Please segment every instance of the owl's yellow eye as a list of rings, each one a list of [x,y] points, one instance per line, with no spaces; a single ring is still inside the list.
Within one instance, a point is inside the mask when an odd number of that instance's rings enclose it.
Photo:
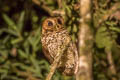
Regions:
[[[48,26],[53,26],[53,22],[52,21],[48,21]]]

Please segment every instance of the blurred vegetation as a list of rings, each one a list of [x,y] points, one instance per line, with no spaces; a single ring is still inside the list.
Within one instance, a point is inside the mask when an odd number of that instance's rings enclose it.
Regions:
[[[49,71],[49,67],[50,65],[47,60],[44,56],[42,52],[41,43],[40,41],[41,37],[41,25],[44,18],[48,17],[53,14],[51,13],[54,11],[62,12],[67,30],[69,31],[73,41],[76,41],[78,31],[79,19],[80,21],[78,6],[78,1],[80,0],[64,0],[60,3],[56,0],[0,0],[0,80],[44,80],[46,76]],[[93,66],[93,78],[96,80],[111,80],[111,76],[117,77],[115,78],[120,79],[120,48],[120,6],[117,6],[117,8],[113,13],[109,15],[108,12],[111,11],[111,7],[115,5],[116,3],[120,2],[119,0],[93,0],[93,6],[92,10],[93,14],[92,13],[93,19],[93,23],[91,28],[94,32],[95,39],[94,48],[94,52],[93,57],[94,61]],[[117,74],[113,76],[110,72],[109,65],[107,60],[106,49],[112,52],[113,61],[114,61]],[[52,80],[75,80],[75,78],[73,77],[64,76],[60,74],[57,70],[54,75]],[[105,14],[107,16],[108,14],[108,18],[104,19]],[[99,19],[100,20],[104,21],[101,23],[99,23]],[[116,14],[119,13],[119,15]]]

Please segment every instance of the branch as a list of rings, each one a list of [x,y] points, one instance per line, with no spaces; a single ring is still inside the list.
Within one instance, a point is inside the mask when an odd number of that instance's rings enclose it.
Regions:
[[[70,42],[70,40],[67,45],[68,46],[62,46],[62,49],[59,49],[54,61],[51,66],[50,69],[50,71],[46,78],[46,80],[51,80],[52,77],[55,71],[60,60],[65,50],[67,49]]]
[[[27,77],[27,80],[41,80],[37,78],[33,76],[32,77],[32,73],[28,71],[20,71],[14,67],[14,70],[20,75],[18,76]]]
[[[63,6],[62,5],[62,0],[57,0],[57,2],[60,10]]]
[[[53,16],[52,10],[47,6],[46,6],[45,2],[42,1],[41,3],[39,0],[32,0],[34,3],[42,8],[47,12],[49,12],[47,13],[51,16]]]
[[[49,12],[47,13],[51,16],[62,15],[60,16],[65,15],[65,11],[59,10],[54,10],[54,11],[49,8],[46,4],[46,3],[42,1],[43,2],[41,2],[37,0],[32,0],[35,4],[39,6],[47,12]],[[62,8],[62,4],[61,0],[57,0],[58,2],[59,9],[60,8]]]
[[[116,70],[112,56],[112,52],[110,50],[106,49],[105,48],[106,55],[107,53],[107,58],[110,68],[111,73],[112,75],[116,75]],[[114,78],[113,80],[118,80]],[[113,78],[113,77],[112,76],[112,78]]]
[[[63,53],[57,53],[60,54],[56,56],[54,61],[50,68],[50,71],[46,78],[46,80],[51,80],[52,77],[55,71],[60,60]]]
[[[98,22],[97,28],[99,28],[101,24],[105,21],[116,11],[120,8],[120,3],[117,3],[113,5],[110,9],[109,11],[108,9],[108,11]]]

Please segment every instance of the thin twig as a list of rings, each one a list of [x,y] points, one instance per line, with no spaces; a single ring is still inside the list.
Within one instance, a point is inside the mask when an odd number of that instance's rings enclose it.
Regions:
[[[116,70],[112,56],[112,54],[111,50],[109,50],[105,49],[106,55],[107,53],[107,58],[110,68],[111,73],[112,75],[116,75]],[[118,80],[114,78],[113,80]],[[112,78],[113,78],[113,77],[112,76]]]
[[[52,77],[57,67],[58,63],[60,60],[63,53],[58,53],[59,55],[55,57],[55,61],[53,63],[50,68],[50,71],[46,78],[46,80],[51,80]]]
[[[37,0],[32,0],[34,3],[42,8],[47,12],[49,12],[47,13],[51,16],[62,15],[60,16],[65,15],[65,12],[61,10],[52,10],[48,7],[44,1],[41,2]],[[62,4],[61,0],[58,0],[58,4],[59,8],[62,8]]]
[[[58,52],[53,63],[52,64],[50,68],[50,71],[46,78],[46,80],[51,80],[52,77],[55,71],[60,60],[65,50],[67,49],[70,42],[67,42],[69,43],[65,46],[61,46],[64,48],[58,50]]]
[[[93,3],[95,7],[95,10],[98,10],[99,8],[98,4],[98,0],[93,0]]]
[[[110,16],[117,10],[120,8],[120,3],[117,3],[113,5],[110,9],[109,11],[108,9],[108,13],[105,14],[98,22],[97,28],[99,28],[101,24],[102,23],[108,19],[109,17]]]
[[[14,67],[14,70],[20,75],[18,76],[27,77],[27,80],[41,80],[37,78],[32,76],[32,73],[28,71],[20,71]]]
[[[51,16],[53,16],[52,10],[50,8],[46,6],[45,2],[42,1],[42,3],[38,0],[32,0],[34,3],[42,8],[47,12],[49,12],[47,13]]]
[[[60,10],[62,7],[62,0],[57,0],[57,2]]]

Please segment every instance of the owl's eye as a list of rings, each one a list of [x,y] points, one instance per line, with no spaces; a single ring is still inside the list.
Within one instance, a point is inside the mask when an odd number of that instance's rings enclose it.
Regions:
[[[58,24],[62,24],[62,23],[61,19],[58,18],[57,20]]]
[[[53,26],[53,25],[52,21],[48,21],[48,26]]]

